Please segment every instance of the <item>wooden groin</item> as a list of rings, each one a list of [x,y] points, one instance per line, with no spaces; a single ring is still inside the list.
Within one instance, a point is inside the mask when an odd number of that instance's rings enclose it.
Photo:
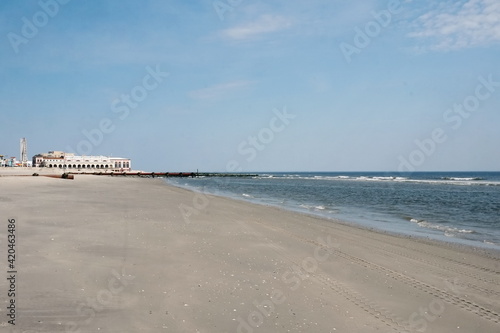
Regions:
[[[44,173],[23,174],[1,175],[0,173],[0,177],[18,177],[35,176],[68,179],[73,180],[75,175],[92,175],[105,176],[128,177],[159,178],[164,178],[175,177],[179,178],[216,177],[228,177],[247,178],[258,177],[258,174],[234,173],[210,173],[202,172],[204,173],[194,172],[67,172],[62,174]]]
[[[88,175],[111,176],[115,176],[155,178],[184,177],[184,178],[209,177],[257,177],[258,174],[229,173],[209,173],[187,172],[95,172],[91,173],[87,172],[83,173],[75,172],[71,172],[67,175]]]

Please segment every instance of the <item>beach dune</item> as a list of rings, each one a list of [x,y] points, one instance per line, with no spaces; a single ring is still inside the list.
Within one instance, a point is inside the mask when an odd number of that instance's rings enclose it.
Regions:
[[[197,193],[167,185],[161,179],[106,177],[77,175],[74,180],[39,177],[0,177],[0,268],[8,278],[8,221],[14,219],[16,239],[15,276],[15,297],[8,297],[11,282],[5,278],[0,279],[0,331],[13,332],[366,332],[500,332],[500,257],[497,252],[381,233],[338,222],[268,207]],[[15,299],[15,326],[11,324],[8,306]]]

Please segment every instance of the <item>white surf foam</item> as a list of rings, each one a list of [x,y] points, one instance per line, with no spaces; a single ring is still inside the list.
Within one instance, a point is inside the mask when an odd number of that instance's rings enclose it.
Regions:
[[[412,218],[409,222],[415,223],[421,227],[424,228],[442,231],[444,232],[445,236],[450,237],[454,237],[458,234],[468,234],[475,233],[475,231],[474,230],[455,228],[457,227],[452,227],[444,225],[432,223],[429,222],[424,220],[420,220]]]

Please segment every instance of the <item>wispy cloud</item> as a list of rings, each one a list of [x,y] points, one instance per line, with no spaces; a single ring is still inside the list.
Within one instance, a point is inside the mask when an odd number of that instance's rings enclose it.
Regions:
[[[431,43],[426,49],[441,51],[447,51],[486,45],[500,42],[500,1],[496,0],[468,0],[459,2],[453,1],[447,1],[440,4],[437,8],[432,10],[421,16],[416,20],[414,32],[410,33],[410,37],[418,38]]]
[[[191,91],[189,94],[190,97],[194,99],[205,100],[214,100],[222,98],[224,96],[245,88],[251,85],[254,81],[246,81],[242,80],[240,81],[236,81],[220,84],[215,85],[197,90]]]
[[[271,15],[262,15],[255,21],[245,24],[231,28],[223,30],[222,34],[224,37],[236,40],[243,40],[257,37],[261,35],[278,31],[288,29],[292,24],[291,20],[281,16]]]

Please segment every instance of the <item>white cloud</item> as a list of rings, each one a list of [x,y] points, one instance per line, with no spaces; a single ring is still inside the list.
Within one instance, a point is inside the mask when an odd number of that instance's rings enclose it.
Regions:
[[[235,27],[223,30],[222,35],[228,38],[238,40],[242,40],[256,37],[263,34],[270,33],[278,31],[287,29],[292,25],[291,20],[280,16],[270,15],[262,15],[259,19],[253,22],[242,25]]]
[[[205,88],[189,92],[190,97],[194,99],[207,100],[213,100],[218,99],[226,95],[233,93],[238,90],[248,87],[248,86],[254,82],[251,81],[235,81],[231,82],[215,85]]]
[[[442,3],[436,8],[419,17],[415,23],[415,31],[409,34],[410,37],[418,38],[431,43],[426,48],[431,50],[446,51],[487,45],[500,42],[500,1],[496,0],[467,0],[458,2],[454,1],[449,1]]]

